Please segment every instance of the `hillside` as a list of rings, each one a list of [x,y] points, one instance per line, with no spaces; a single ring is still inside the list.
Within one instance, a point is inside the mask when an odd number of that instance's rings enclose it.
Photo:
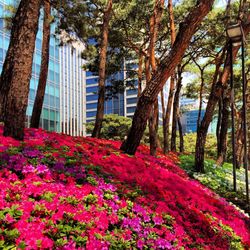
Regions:
[[[22,249],[155,249],[250,249],[250,220],[217,195],[196,181],[189,179],[186,173],[177,166],[178,160],[174,154],[167,156],[158,154],[157,158],[151,157],[147,147],[141,145],[135,157],[123,154],[119,151],[120,142],[87,138],[73,138],[68,136],[31,129],[26,130],[25,142],[20,142],[2,136],[2,128],[0,128],[0,249],[11,249],[16,246]]]

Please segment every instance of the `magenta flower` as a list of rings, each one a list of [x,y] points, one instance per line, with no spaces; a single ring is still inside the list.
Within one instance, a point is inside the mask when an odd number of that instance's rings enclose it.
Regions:
[[[23,175],[24,174],[31,173],[35,173],[35,168],[31,165],[25,165],[22,170]]]

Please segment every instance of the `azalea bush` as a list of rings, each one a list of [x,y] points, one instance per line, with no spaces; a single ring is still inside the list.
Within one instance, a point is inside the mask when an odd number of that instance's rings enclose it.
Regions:
[[[250,226],[249,219],[211,191],[196,181],[190,180],[187,174],[176,165],[179,161],[175,154],[165,156],[158,153],[156,158],[149,155],[149,148],[142,145],[135,156],[130,156],[119,152],[120,142],[87,138],[74,138],[41,130],[27,129],[24,142],[19,142],[7,137],[0,136],[0,249],[130,249],[242,249],[250,247]]]

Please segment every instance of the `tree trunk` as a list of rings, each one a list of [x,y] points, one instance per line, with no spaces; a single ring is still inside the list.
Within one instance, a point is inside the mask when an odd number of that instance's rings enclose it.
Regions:
[[[173,108],[172,123],[172,128],[171,145],[171,151],[176,151],[176,145],[177,131],[177,127],[179,111],[179,104],[180,94],[182,86],[182,76],[181,67],[179,64],[178,69],[178,76],[176,90],[174,98]]]
[[[43,32],[42,53],[41,67],[38,86],[35,100],[32,113],[30,127],[34,128],[38,128],[39,126],[40,118],[42,110],[45,92],[48,73],[49,61],[50,36],[50,13],[51,9],[50,2],[45,0],[44,1],[44,11]]]
[[[162,60],[156,72],[153,76],[151,80],[141,95],[139,99],[135,113],[133,119],[132,126],[129,132],[127,139],[123,143],[121,147],[122,150],[129,154],[135,154],[137,148],[143,135],[152,106],[158,97],[159,92],[161,91],[168,78],[173,74],[176,67],[180,62],[189,44],[191,39],[197,28],[203,19],[207,14],[212,7],[214,0],[200,0],[198,4],[193,8],[180,26],[179,31],[174,44],[172,48],[167,57]]]
[[[203,100],[203,96],[204,82],[205,81],[204,78],[204,69],[206,68],[201,68],[201,82],[199,94],[199,108],[198,112],[197,125],[197,129],[200,125],[201,117],[202,104]]]
[[[222,98],[219,98],[218,105],[219,106],[218,109],[218,118],[216,130],[217,146],[217,156],[219,155],[218,151],[219,153],[220,137],[221,122],[222,120]]]
[[[165,102],[164,93],[162,89],[161,92],[161,98],[162,112],[163,128],[163,153],[166,154],[167,152],[166,147],[167,143],[166,140],[167,140],[166,133],[167,135],[166,131],[167,131],[166,127],[166,123],[165,108]]]
[[[149,120],[149,132],[150,150],[150,155],[155,156],[156,154],[157,148],[159,144],[158,139],[158,133],[157,135],[158,127],[158,117],[159,119],[158,112],[158,100],[154,103]]]
[[[242,119],[241,117],[238,121],[238,124],[236,132],[236,146],[235,144],[236,148],[235,147],[236,154],[236,168],[238,168],[239,169],[243,162],[243,136],[242,123]]]
[[[138,73],[138,88],[137,97],[139,98],[141,94],[142,90],[142,83],[143,67],[143,55],[141,52],[139,55]]]
[[[155,55],[155,46],[157,38],[158,32],[158,28],[161,18],[164,4],[164,0],[155,0],[155,4],[154,11],[153,15],[150,18],[150,32],[149,55],[149,64],[145,72],[149,71],[146,73],[147,83],[147,85],[151,78],[150,67],[151,65],[152,73],[153,74],[156,72],[157,68],[156,60]],[[149,125],[150,147],[150,153],[151,155],[155,155],[157,150],[157,146],[159,145],[158,138],[158,133],[157,135],[158,127],[159,112],[158,107],[158,98],[154,103],[150,116],[149,121]]]
[[[102,33],[102,37],[100,49],[99,70],[99,80],[98,89],[99,87],[98,96],[98,100],[96,117],[95,124],[92,134],[92,137],[96,137],[99,138],[100,136],[101,128],[104,115],[105,93],[105,89],[106,67],[106,62],[107,52],[108,42],[109,24],[111,16],[112,8],[112,0],[109,0],[103,15]]]
[[[154,114],[159,110],[155,110],[158,108],[157,105],[159,103],[155,103],[159,100],[155,101],[150,112],[149,121],[148,120],[149,132],[150,151],[150,154],[154,156],[156,154],[157,146],[157,137],[156,122],[157,116]],[[146,57],[145,60],[145,69],[146,81],[146,85],[149,83],[151,78],[150,63],[149,57]]]
[[[182,126],[180,118],[180,112],[177,113],[179,113],[178,116],[178,121],[177,119],[178,123],[179,134],[180,140],[180,152],[183,153],[184,151],[184,140]]]
[[[195,155],[195,168],[197,172],[204,172],[204,150],[206,139],[208,128],[212,120],[214,110],[220,97],[222,96],[223,88],[226,88],[228,83],[227,82],[229,77],[230,71],[230,54],[227,48],[227,55],[225,60],[224,67],[223,71],[220,77],[218,82],[216,82],[219,72],[220,65],[222,64],[220,60],[216,63],[216,68],[213,81],[211,92],[208,101],[205,114],[203,118],[200,126],[197,132],[196,148]],[[234,47],[233,50],[233,60],[235,60],[235,58],[239,49],[239,47]]]
[[[3,68],[0,83],[0,112],[4,122],[4,136],[10,136],[19,140],[22,140],[24,136],[24,132],[26,112],[28,102],[29,84],[31,76],[33,56],[35,45],[36,36],[38,29],[38,25],[41,3],[39,0],[21,0],[17,11],[13,21],[13,26],[12,26],[10,42]]]
[[[219,142],[220,142],[218,149],[218,152],[217,163],[220,167],[223,164],[226,158],[227,146],[227,134],[229,122],[230,108],[230,91],[228,90],[223,91],[225,92],[223,98],[222,117],[220,132],[220,138]]]
[[[172,111],[174,95],[175,85],[175,78],[172,76],[171,75],[170,83],[168,99],[165,116],[165,128],[163,132],[164,132],[164,136],[166,139],[164,143],[164,153],[166,154],[170,149],[170,129],[170,120]]]
[[[163,130],[163,135],[165,139],[164,142],[164,154],[166,154],[170,149],[170,145],[169,141],[170,141],[169,137],[170,133],[169,129],[170,127],[170,120],[172,111],[174,95],[175,83],[175,74],[173,74],[170,79],[170,85],[168,99],[166,111],[167,112],[163,114],[165,117],[165,126]],[[176,38],[176,32],[175,27],[174,16],[172,0],[168,0],[168,10],[169,14],[170,30],[171,45],[172,47],[174,43]]]
[[[220,65],[217,61],[216,66],[216,70],[214,76],[217,76],[214,79],[211,92],[210,95],[207,105],[205,114],[200,127],[197,133],[196,149],[195,156],[195,167],[196,171],[200,172],[204,172],[204,150],[206,139],[208,128],[212,118],[215,107],[218,101],[221,96],[222,90],[222,88],[226,88],[228,83],[227,83],[230,73],[230,69],[231,65],[230,60],[230,54],[228,50],[227,53],[226,59],[224,65],[224,69],[221,76],[219,80],[216,84],[216,80],[218,73],[218,69],[219,71],[218,65]],[[242,23],[240,24],[242,25],[245,36],[250,32],[250,25],[249,23],[250,19],[250,15],[248,15],[246,19],[248,19]],[[235,61],[236,56],[240,47],[241,46],[236,46],[238,47],[233,47],[233,61]]]

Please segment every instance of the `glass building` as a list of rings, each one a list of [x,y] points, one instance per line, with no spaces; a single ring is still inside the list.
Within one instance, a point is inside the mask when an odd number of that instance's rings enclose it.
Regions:
[[[95,120],[96,116],[97,105],[98,99],[98,76],[92,74],[94,73],[87,71],[86,74],[86,122],[90,122]],[[125,116],[124,105],[124,95],[123,93],[121,94],[117,94],[117,96],[105,101],[104,109],[104,113],[107,114],[117,114],[121,116]],[[117,72],[112,78],[116,80],[123,80],[124,78],[124,72]],[[110,79],[106,80],[106,85],[110,84]]]
[[[127,87],[123,93],[119,94],[114,98],[105,101],[105,105],[104,112],[106,114],[116,114],[130,118],[133,118],[134,113],[136,109],[138,97],[138,83],[137,79],[131,79],[126,76],[126,70],[137,70],[138,66],[134,60],[126,61],[125,64],[124,71],[117,72],[112,78],[116,80],[120,80],[133,81],[134,87]],[[94,76],[92,72],[86,72],[86,121],[89,122],[94,121],[96,117],[97,104],[98,98],[98,76]],[[159,121],[162,125],[162,118],[161,99],[160,94],[158,98],[159,104]],[[164,88],[164,97],[166,101],[168,97],[168,91],[169,87],[167,83]],[[108,85],[110,80],[108,79],[105,84]],[[141,87],[143,88],[146,86],[144,85]]]
[[[78,41],[74,41],[71,46],[65,45],[60,47],[60,77],[61,75],[60,84],[60,124],[60,128],[63,133],[72,135],[73,136],[80,136],[85,135],[85,128],[86,114],[85,110],[86,104],[86,94],[85,89],[86,76],[85,71],[81,68],[84,62],[81,57],[81,54],[84,49],[83,44]]]
[[[52,25],[51,29],[50,48],[49,69],[48,73],[48,77],[45,95],[43,108],[40,121],[40,126],[47,130],[60,132],[60,128],[59,124],[60,118],[60,72],[59,51],[58,42],[54,35],[55,33],[55,25]],[[30,88],[28,105],[27,110],[27,126],[29,123],[36,94],[39,78],[41,63],[42,37],[42,16],[39,23],[39,30],[37,34],[35,50],[33,58],[32,77],[30,83]],[[0,69],[1,71],[4,62],[10,39],[10,32],[6,30],[5,25],[3,19],[0,19]],[[0,16],[3,17],[6,15],[6,5],[11,4],[16,5],[17,1],[6,0],[4,1],[0,0]]]
[[[86,132],[83,125],[85,122],[85,117],[83,113],[85,109],[84,102],[85,75],[81,67],[84,61],[78,57],[79,55],[78,50],[74,48],[75,52],[66,54],[65,51],[73,51],[72,45],[70,45],[59,47],[59,41],[55,33],[56,27],[56,23],[51,24],[50,51],[48,76],[44,100],[40,122],[40,126],[46,130],[66,133],[72,135],[82,135]],[[40,74],[42,46],[42,32],[43,18],[41,13],[39,25],[39,29],[37,34],[36,43],[33,59],[32,76],[30,83],[29,101],[28,101],[26,126],[29,126],[31,116]],[[0,72],[1,72],[10,40],[10,32],[5,27],[4,21],[3,17],[7,14],[6,9],[7,5],[11,4],[17,7],[19,1],[11,0],[0,0]],[[67,118],[69,122],[64,125],[65,117],[64,113],[68,115]],[[75,80],[71,75],[76,72],[78,73]],[[65,98],[69,101],[65,103]],[[67,81],[64,77],[67,76]],[[69,98],[74,98],[73,100]]]

